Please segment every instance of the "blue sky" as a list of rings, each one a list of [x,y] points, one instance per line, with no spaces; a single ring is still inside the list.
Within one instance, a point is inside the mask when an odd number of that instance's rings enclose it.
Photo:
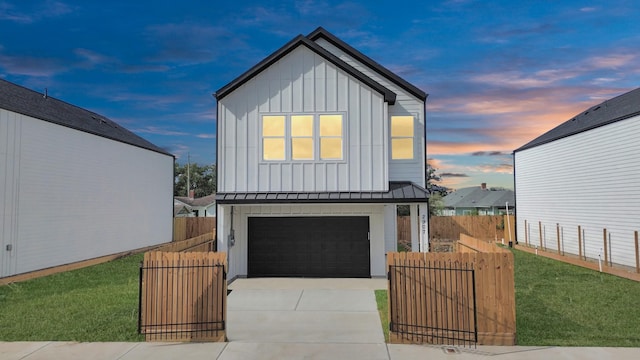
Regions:
[[[320,25],[431,95],[427,101],[427,156],[443,177],[442,185],[458,188],[487,182],[489,186],[513,187],[511,151],[593,105],[640,86],[640,2],[635,0],[601,1],[485,1],[463,0],[435,1],[338,1],[328,0],[139,2],[135,1],[0,1],[0,77],[40,92],[47,88],[49,95],[108,117],[177,156],[179,163],[184,163],[189,152],[193,161],[202,164],[215,162],[215,101],[211,94],[299,34],[308,34]]]

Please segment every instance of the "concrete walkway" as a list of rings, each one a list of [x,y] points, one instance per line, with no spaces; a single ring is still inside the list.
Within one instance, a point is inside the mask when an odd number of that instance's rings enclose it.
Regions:
[[[623,360],[640,359],[640,348],[571,348],[549,347],[495,347],[481,346],[469,349],[453,347],[385,344],[377,311],[373,289],[386,288],[386,281],[379,279],[358,280],[354,279],[241,279],[231,284],[228,306],[228,343],[85,343],[63,342],[0,342],[0,360],[77,359],[106,360],[117,359],[122,360],[145,359],[159,360],[168,359],[216,359],[223,360],[246,359],[332,359],[366,360],[429,359],[477,359],[491,356],[501,359],[576,359],[583,360],[610,359]]]

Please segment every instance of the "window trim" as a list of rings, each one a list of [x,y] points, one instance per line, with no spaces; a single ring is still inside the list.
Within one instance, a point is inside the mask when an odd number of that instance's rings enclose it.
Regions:
[[[419,138],[415,135],[418,133],[417,125],[418,121],[418,115],[414,113],[409,114],[389,114],[389,161],[396,162],[414,163],[419,161],[418,156],[419,156],[418,147]],[[403,117],[405,116],[409,116],[413,118],[413,137],[403,136],[392,136],[392,121],[393,117]],[[393,139],[412,139],[413,151],[413,158],[397,159],[393,158]]]
[[[268,112],[258,114],[257,136],[260,142],[259,151],[259,163],[265,164],[284,163],[288,164],[299,163],[346,163],[348,158],[346,142],[347,144],[347,113],[343,111],[331,111],[329,112],[296,112],[288,113],[276,112],[272,113]],[[284,137],[285,143],[285,158],[282,160],[269,160],[264,158],[264,153],[263,140],[264,140],[262,124],[265,116],[285,116],[285,133]],[[322,159],[321,154],[320,141],[322,137],[320,135],[320,122],[319,120],[321,115],[340,115],[342,120],[341,125],[341,151],[342,157],[339,159]],[[291,118],[294,116],[304,116],[309,115],[313,116],[313,136],[305,138],[312,138],[313,144],[313,159],[293,159],[292,148],[292,139],[297,138],[304,138],[306,137],[293,137],[291,133]],[[337,136],[329,137],[325,138],[338,138]]]

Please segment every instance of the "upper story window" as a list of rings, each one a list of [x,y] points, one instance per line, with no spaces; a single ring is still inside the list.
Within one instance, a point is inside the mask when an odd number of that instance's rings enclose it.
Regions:
[[[320,159],[328,159],[337,160],[342,159],[342,115],[320,115],[319,119],[320,121]]]
[[[262,116],[263,157],[264,160],[284,160],[286,155],[285,150],[285,116],[280,115],[272,116]]]
[[[343,114],[322,114],[318,115],[306,114],[297,114],[295,115],[262,115],[262,159],[266,161],[282,161],[291,160],[295,161],[314,160],[343,160]]]
[[[291,158],[294,160],[314,160],[314,137],[313,139],[314,131],[314,119],[312,115],[293,115],[291,118]]]
[[[394,160],[403,160],[414,159],[414,116],[391,116],[391,158]]]

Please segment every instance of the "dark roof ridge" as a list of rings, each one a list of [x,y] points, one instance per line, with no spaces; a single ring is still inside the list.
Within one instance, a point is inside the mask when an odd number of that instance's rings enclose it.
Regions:
[[[336,56],[312,41],[302,35],[298,35],[290,41],[229,83],[218,90],[214,94],[217,100],[221,99],[285,56],[301,45],[305,46],[312,51],[323,57],[367,85],[384,96],[385,101],[392,105],[396,102],[396,94],[382,85],[356,69]]]
[[[352,56],[372,69],[390,80],[421,100],[425,101],[428,96],[425,92],[394,73],[377,62],[351,46],[320,26],[306,37],[313,41],[314,41],[321,37],[325,39],[334,45]]]
[[[640,115],[640,87],[614,97],[592,106],[529,142],[515,150],[514,153],[541,145],[583,132]]]
[[[171,156],[173,155],[123,127],[105,116],[53,97],[0,78],[0,108],[17,113],[87,133]]]

